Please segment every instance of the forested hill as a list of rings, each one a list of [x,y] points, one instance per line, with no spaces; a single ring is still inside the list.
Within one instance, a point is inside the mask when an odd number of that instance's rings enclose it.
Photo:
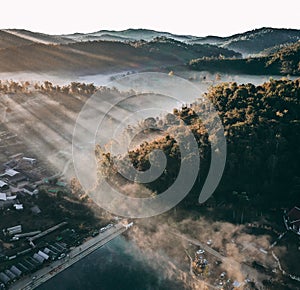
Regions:
[[[227,160],[224,175],[215,195],[221,195],[227,202],[234,201],[235,197],[232,192],[247,192],[246,201],[249,206],[262,207],[275,207],[292,206],[299,200],[300,178],[300,151],[299,147],[300,137],[300,80],[286,80],[272,80],[259,86],[248,84],[225,83],[211,88],[206,95],[214,104],[223,123],[228,146]],[[145,170],[149,168],[149,153],[156,149],[161,149],[166,153],[168,162],[167,167],[162,176],[155,181],[145,185],[158,194],[170,186],[176,178],[180,164],[180,155],[178,144],[167,134],[151,142],[146,142],[136,149],[130,152],[129,155],[135,167],[140,170]],[[192,131],[198,141],[201,160],[201,171],[198,179],[190,195],[198,195],[205,179],[210,161],[210,143],[203,123],[199,122],[198,113],[203,112],[203,105],[197,102],[180,110],[175,109],[173,115],[169,114],[163,119],[152,120],[157,128],[166,131],[171,124],[174,126],[174,114],[184,121]],[[106,160],[112,158],[108,152]],[[197,202],[195,196],[190,200]],[[184,125],[178,122],[179,127]]]
[[[0,72],[30,71],[41,72],[68,72],[72,74],[92,74],[122,71],[131,69],[136,70],[149,69],[154,70],[158,68],[185,64],[192,60],[205,57],[240,58],[227,64],[227,58],[219,63],[215,59],[207,65],[205,60],[201,61],[203,67],[220,66],[222,71],[222,66],[245,67],[245,61],[240,59],[244,56],[265,54],[268,50],[273,52],[276,48],[295,43],[300,40],[300,30],[292,29],[261,28],[250,31],[226,37],[210,36],[202,37],[187,35],[176,35],[169,33],[143,29],[130,29],[122,31],[100,31],[86,34],[78,33],[67,35],[51,35],[19,29],[12,29],[0,30]],[[254,70],[258,70],[255,58]],[[264,65],[263,60],[257,65]]]
[[[297,42],[300,38],[300,31],[296,29],[282,29],[266,27],[262,27],[264,28],[257,29],[243,33],[234,35],[224,39],[222,46],[245,54],[256,54],[266,49],[283,44],[288,43],[292,43]]]
[[[227,57],[241,57],[239,53],[215,46],[204,44],[187,44],[173,40],[164,38],[160,38],[147,43],[135,42],[131,43],[127,43],[111,41],[92,41],[61,44],[50,44],[31,42],[17,46],[1,48],[1,40],[0,43],[0,72],[30,71],[41,72],[68,72],[74,74],[85,74],[114,72],[133,69],[138,70],[148,68],[157,68],[165,66],[183,64],[194,58],[205,57],[217,57],[220,55]],[[16,42],[14,38],[10,43]]]
[[[266,49],[283,44],[297,42],[300,38],[300,30],[294,29],[282,29],[276,28],[265,27],[225,37],[215,36],[206,36],[202,37],[189,35],[175,35],[171,33],[144,29],[131,29],[120,31],[101,30],[93,33],[84,34],[80,33],[62,36],[72,41],[105,40],[114,40],[123,42],[144,40],[145,41],[151,41],[157,38],[164,37],[182,42],[182,43],[197,44],[211,44],[215,45],[242,53],[246,55],[251,54],[256,54]]]
[[[240,58],[206,58],[206,57],[193,60],[190,60],[189,67],[194,70],[204,70],[222,72],[242,73],[246,74],[267,75],[267,74],[274,75],[300,75],[300,41],[295,43],[284,47],[278,50],[278,51],[267,56],[242,59]]]

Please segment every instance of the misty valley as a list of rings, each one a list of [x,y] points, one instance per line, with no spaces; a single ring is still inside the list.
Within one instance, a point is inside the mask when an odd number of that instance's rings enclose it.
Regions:
[[[1,29],[0,34],[0,289],[58,289],[139,289],[300,289],[300,199],[299,150],[300,132],[300,29],[262,28],[226,37],[181,35],[144,29],[130,29],[122,31],[101,30],[93,33],[51,35],[18,29]]]

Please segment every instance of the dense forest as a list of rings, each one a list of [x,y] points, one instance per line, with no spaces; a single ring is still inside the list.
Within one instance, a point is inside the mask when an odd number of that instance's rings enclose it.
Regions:
[[[214,104],[223,123],[228,148],[226,165],[223,177],[215,194],[228,203],[233,202],[237,199],[237,192],[243,193],[242,199],[250,205],[257,207],[290,207],[299,201],[300,180],[299,169],[300,151],[299,147],[300,137],[300,80],[272,80],[259,86],[248,84],[224,83],[211,88],[204,96]],[[187,199],[195,204],[210,164],[210,146],[209,137],[204,125],[197,115],[206,110],[200,100],[179,110],[175,109],[173,113],[161,118],[144,120],[152,123],[152,127],[165,131],[165,135],[161,136],[150,142],[144,142],[137,148],[128,153],[136,169],[143,171],[149,168],[149,154],[155,149],[160,149],[164,151],[167,157],[167,168],[157,180],[145,185],[157,194],[169,187],[175,180],[178,172],[181,160],[179,147],[177,143],[168,132],[175,123],[178,128],[188,126],[195,136],[198,143],[201,160],[201,168],[198,179]],[[119,158],[104,152],[101,158],[100,167],[113,166],[114,158]],[[185,130],[179,130],[184,138]]]
[[[245,54],[256,54],[261,52],[266,49],[276,46],[288,43],[293,43],[297,42],[300,38],[300,34],[299,30],[295,29],[284,29],[276,28],[264,27],[262,28],[256,29],[239,34],[233,35],[229,37],[223,39],[222,45],[226,48],[235,50]]]
[[[14,93],[30,94],[34,92],[49,93],[47,94],[54,93],[60,93],[74,95],[80,95],[89,96],[96,92],[97,88],[92,84],[88,84],[76,82],[71,82],[70,84],[61,86],[59,85],[55,85],[48,81],[40,82],[32,82],[26,81],[18,82],[11,80],[10,81],[6,80],[0,80],[0,94],[16,94]]]
[[[241,59],[243,58],[214,58],[216,57],[207,58],[207,57],[191,60],[189,64],[189,67],[194,70],[202,70],[222,72],[229,72],[249,74],[253,74],[262,75],[266,74],[285,75],[300,75],[300,42],[298,42],[285,47],[284,47],[273,53],[268,56],[257,57],[249,58]]]
[[[172,56],[176,58],[180,58],[182,61],[186,61],[190,59],[194,55],[201,57],[241,57],[242,55],[238,52],[225,48],[219,47],[215,45],[207,44],[190,44],[165,37],[157,37],[150,41],[146,41],[142,40],[133,42],[130,42],[130,44],[139,49],[147,52],[147,53],[157,53],[158,56],[162,58],[164,57],[166,58]]]

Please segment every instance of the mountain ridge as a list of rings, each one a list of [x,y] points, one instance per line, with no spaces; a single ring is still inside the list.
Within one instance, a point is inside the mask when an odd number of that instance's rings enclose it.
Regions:
[[[300,30],[294,29],[284,29],[265,27],[226,37],[211,36],[201,37],[189,35],[180,35],[146,29],[129,29],[120,31],[102,30],[90,33],[77,33],[66,35],[52,35],[21,29],[10,29],[0,30],[0,71],[36,70],[38,71],[59,70],[79,72],[80,68],[84,68],[84,72],[93,73],[123,69],[142,69],[153,67],[161,68],[167,66],[188,64],[192,59],[197,59],[205,57],[224,58],[247,57],[251,55],[258,55],[273,48],[295,43],[300,40]]]

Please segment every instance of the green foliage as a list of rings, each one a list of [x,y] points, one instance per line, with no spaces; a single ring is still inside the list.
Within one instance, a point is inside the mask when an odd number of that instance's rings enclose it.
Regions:
[[[282,206],[286,204],[291,205],[297,201],[296,189],[300,187],[299,168],[300,153],[299,149],[300,135],[300,81],[283,80],[272,80],[260,86],[249,84],[226,83],[213,87],[205,94],[206,98],[210,99],[216,108],[223,124],[228,146],[227,161],[225,171],[217,192],[229,196],[234,190],[247,192],[247,196],[252,203],[258,203],[270,206],[275,204]],[[179,110],[175,109],[172,115],[170,114],[156,122],[158,129],[167,130],[168,134],[150,142],[145,142],[136,149],[129,152],[129,156],[137,169],[142,171],[149,168],[149,154],[155,149],[163,150],[167,157],[168,162],[166,170],[158,180],[146,185],[155,192],[160,193],[171,185],[176,178],[181,158],[178,143],[171,136],[172,131],[169,127],[170,122],[174,124],[174,115],[178,118],[176,131],[179,132],[179,138],[185,138],[187,125],[197,139],[201,161],[201,169],[196,183],[192,192],[198,195],[205,179],[210,161],[210,143],[205,126],[197,115],[205,113],[205,106],[200,101]]]

